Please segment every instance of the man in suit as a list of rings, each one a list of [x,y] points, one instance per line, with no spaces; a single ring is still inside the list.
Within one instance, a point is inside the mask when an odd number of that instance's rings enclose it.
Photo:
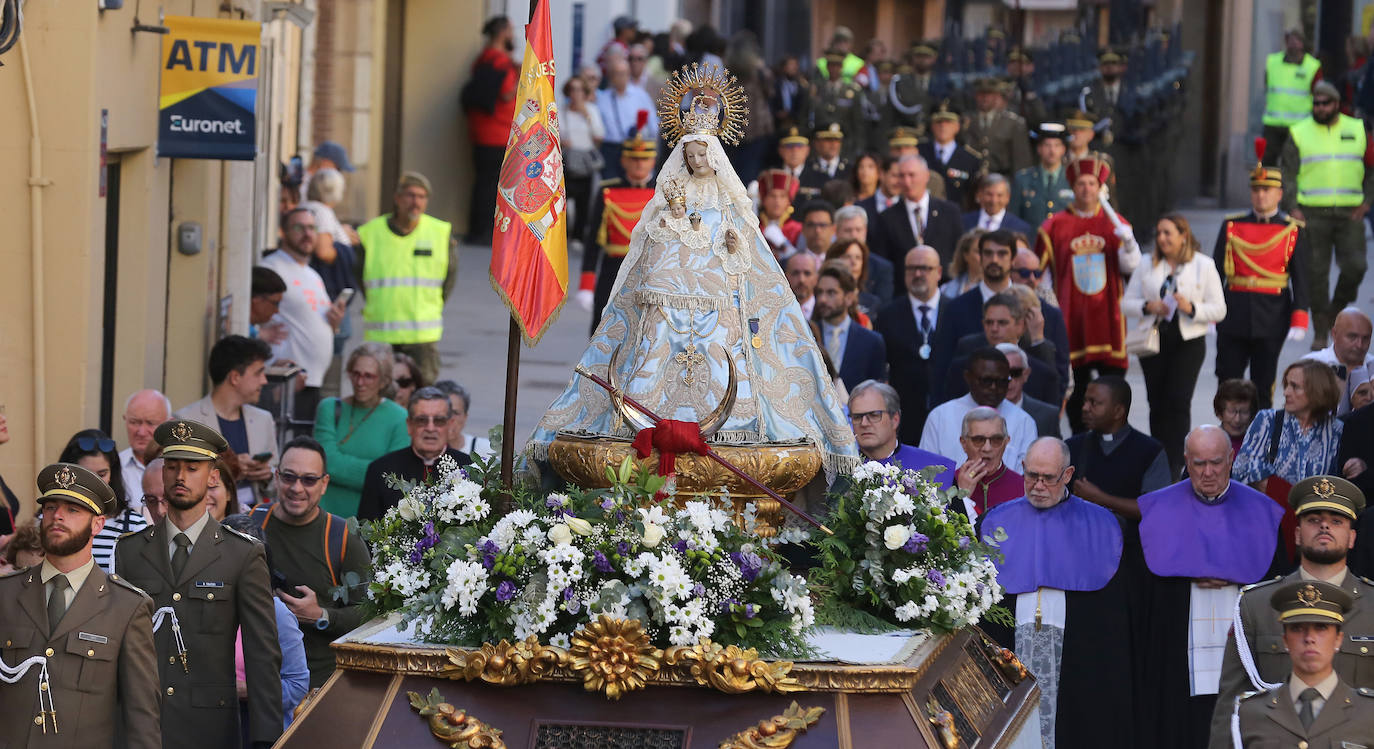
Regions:
[[[981,235],[978,240],[979,256],[984,276],[978,286],[953,300],[940,316],[940,322],[935,331],[932,356],[935,371],[944,373],[955,356],[958,341],[966,335],[982,332],[983,305],[994,295],[1010,288],[1010,269],[1016,241],[1010,232],[999,230]],[[935,405],[943,401],[943,381],[940,381],[932,394],[932,401]]]
[[[977,228],[987,231],[1005,229],[1020,235],[1030,241],[1034,238],[1036,228],[1008,210],[1011,194],[1010,184],[1005,176],[993,172],[984,177],[978,188],[977,195],[978,210],[965,213],[963,217],[965,231]]]
[[[254,748],[270,746],[280,736],[283,726],[280,672],[281,656],[264,547],[253,539],[220,525],[208,512],[205,497],[217,457],[229,447],[224,438],[212,428],[192,420],[176,419],[160,424],[153,438],[161,445],[167,509],[163,522],[119,538],[116,549],[116,572],[151,595],[155,608],[171,607],[176,618],[156,635],[157,661],[164,689],[161,731],[165,748],[234,749],[241,747],[239,701],[235,687],[235,643],[241,633],[248,698],[248,739]],[[183,650],[172,633],[178,626]]]
[[[894,203],[900,199],[900,183],[899,160],[891,156],[883,156],[880,162],[880,181],[874,194],[855,203],[869,214],[867,226],[876,230],[880,214]],[[873,237],[871,233],[867,241],[871,248],[873,241]]]
[[[1241,746],[1368,746],[1374,739],[1374,689],[1353,687],[1336,673],[1332,662],[1347,636],[1343,629],[1354,599],[1347,591],[1324,581],[1295,581],[1279,588],[1270,597],[1270,607],[1277,612],[1291,666],[1290,674],[1281,684],[1265,692],[1249,694],[1235,706]]]
[[[272,351],[262,340],[232,335],[218,340],[210,351],[208,366],[212,389],[209,395],[176,411],[174,417],[207,424],[223,435],[237,455],[239,483],[237,490],[240,504],[246,506],[255,504],[262,499],[258,483],[270,479],[276,460],[276,425],[271,413],[255,406],[266,383],[265,365],[272,357]],[[253,455],[269,455],[266,460],[253,460]]]
[[[868,285],[862,290],[877,296],[883,306],[892,300],[894,285],[894,270],[892,262],[886,258],[873,253],[870,248],[868,263]],[[849,204],[835,211],[836,234],[835,241],[857,240],[869,245],[868,234],[868,213],[858,206]]]
[[[471,457],[447,443],[447,425],[453,414],[452,406],[445,394],[435,387],[424,387],[413,393],[407,407],[408,415],[407,426],[411,439],[410,445],[377,458],[367,467],[357,517],[360,521],[381,519],[388,509],[398,504],[403,495],[401,491],[388,485],[387,477],[393,475],[412,481],[422,482],[428,480],[441,457],[448,456],[460,466],[471,464]]]
[[[1015,343],[998,343],[995,347],[1007,356],[1010,367],[1011,378],[1006,397],[1007,401],[1022,408],[1035,422],[1038,436],[1062,438],[1060,408],[1057,404],[1038,399],[1026,394],[1025,390],[1027,382],[1031,375],[1030,362],[1035,360]]]
[[[159,687],[151,619],[152,603],[146,594],[116,575],[107,575],[92,559],[92,537],[104,528],[106,513],[115,513],[118,504],[113,490],[95,474],[77,465],[61,463],[47,466],[38,476],[43,563],[0,575],[0,634],[0,654],[7,665],[17,666],[32,657],[47,657],[44,665],[32,666],[13,683],[0,683],[0,746],[70,749],[114,745],[139,749],[160,748]]]
[[[1073,192],[1065,177],[1064,158],[1067,146],[1067,130],[1064,124],[1059,122],[1046,122],[1041,124],[1037,132],[1036,153],[1039,162],[1034,166],[1018,170],[1014,176],[1011,193],[1014,200],[1010,205],[1011,212],[1032,227],[1032,234],[1047,217],[1070,203],[1073,198]]]
[[[799,179],[802,188],[808,188],[818,194],[828,181],[835,179],[847,180],[849,176],[850,163],[840,155],[846,135],[838,121],[818,125],[812,136],[813,152],[803,168]]]
[[[897,297],[885,307],[879,316],[876,329],[883,336],[889,367],[889,380],[900,396],[904,415],[898,427],[899,438],[906,444],[918,444],[930,408],[929,391],[931,344],[937,325],[942,297],[938,290],[942,273],[938,254],[932,247],[922,245],[909,250],[906,256],[903,271],[906,293]]]
[[[952,260],[956,244],[963,231],[959,209],[954,203],[936,198],[927,191],[931,174],[924,159],[917,155],[902,157],[899,166],[902,200],[891,206],[880,215],[877,237],[873,245],[877,252],[896,264],[904,258],[907,250],[919,244],[931,246],[939,253],[941,265],[946,266]]]
[[[857,301],[857,284],[845,263],[832,261],[821,268],[815,294],[815,315],[820,325],[824,345],[843,382],[856,384],[868,380],[886,381],[886,352],[883,339],[880,335],[859,325],[850,314]]]
[[[940,107],[930,115],[930,129],[932,138],[920,144],[918,150],[933,173],[939,174],[944,179],[945,191],[944,197],[963,209],[972,204],[972,192],[987,172],[987,163],[983,153],[956,141],[960,128],[960,114],[942,103]]]
[[[972,352],[980,348],[1006,343],[1018,346],[1025,333],[1024,312],[1020,299],[1013,293],[1001,292],[991,297],[983,306],[982,332],[968,335],[961,339],[945,381],[941,396],[945,399],[961,396],[967,391],[962,376],[964,359]],[[1048,402],[1062,402],[1062,390],[1053,366],[1053,344],[1042,338],[1037,344],[1040,352],[1030,351],[1030,361],[1025,371],[1028,375],[1026,391],[1038,399]],[[968,353],[959,353],[962,349]]]
[[[1242,590],[1238,603],[1240,625],[1228,636],[1222,660],[1217,702],[1212,721],[1209,749],[1231,748],[1230,725],[1234,701],[1247,690],[1263,688],[1262,683],[1280,683],[1293,669],[1285,647],[1283,627],[1269,606],[1275,583],[1298,584],[1316,581],[1331,581],[1351,596],[1353,606],[1344,617],[1345,644],[1334,654],[1334,671],[1353,688],[1374,688],[1374,671],[1368,667],[1369,654],[1359,651],[1374,633],[1374,582],[1355,575],[1347,566],[1347,556],[1356,539],[1353,524],[1365,507],[1365,496],[1353,484],[1338,476],[1314,476],[1301,481],[1290,490],[1289,501],[1299,519],[1295,533],[1299,554],[1300,568],[1284,577],[1251,585]],[[1250,651],[1243,662],[1240,648]]]
[[[985,155],[989,171],[1011,176],[1018,170],[1032,165],[1027,124],[1023,118],[1006,108],[1006,93],[1001,81],[988,77],[979,80],[975,85],[975,98],[978,110],[970,121],[966,141],[973,147]]]

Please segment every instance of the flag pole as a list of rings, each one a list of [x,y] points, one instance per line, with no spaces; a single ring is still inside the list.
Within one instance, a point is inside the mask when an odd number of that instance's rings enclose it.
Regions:
[[[509,321],[504,408],[501,447],[501,480],[506,492],[506,512],[513,508],[514,491],[513,474],[515,427],[521,340],[522,334],[512,309]],[[538,0],[529,0],[527,24],[533,21],[538,5]]]

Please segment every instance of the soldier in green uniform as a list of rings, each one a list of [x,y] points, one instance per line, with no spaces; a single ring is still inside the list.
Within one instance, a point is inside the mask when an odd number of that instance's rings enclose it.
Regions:
[[[1037,230],[1047,217],[1069,205],[1073,199],[1073,191],[1066,178],[1063,159],[1067,148],[1067,130],[1064,124],[1057,122],[1043,122],[1038,129],[1036,151],[1039,163],[1035,166],[1017,171],[1012,184],[1012,199],[1009,209]]]
[[[827,68],[834,73],[827,79],[819,79],[814,83],[809,100],[811,109],[808,120],[814,129],[833,123],[838,124],[843,132],[851,135],[845,139],[843,153],[846,158],[853,158],[866,147],[866,134],[877,117],[863,88],[852,81],[846,80],[838,73],[844,63],[844,54],[836,50],[831,50],[826,53]]]
[[[907,61],[899,67],[889,86],[889,99],[894,111],[893,118],[896,124],[914,128],[918,135],[924,131],[928,117],[937,100],[935,95],[939,84],[934,69],[938,52],[936,43],[922,41],[913,44],[907,54]]]
[[[1225,749],[1232,745],[1230,726],[1235,699],[1247,691],[1268,689],[1289,677],[1292,667],[1282,625],[1269,605],[1276,585],[1322,581],[1334,584],[1349,595],[1353,604],[1344,618],[1344,638],[1334,656],[1334,670],[1346,684],[1356,688],[1374,688],[1374,581],[1356,576],[1346,567],[1346,557],[1355,540],[1354,522],[1365,506],[1365,496],[1350,482],[1337,476],[1314,476],[1297,483],[1288,496],[1299,522],[1295,533],[1300,554],[1300,569],[1286,576],[1243,588],[1235,623],[1224,650],[1216,707],[1212,721],[1209,749]]]
[[[942,194],[936,195],[942,199],[950,200],[960,206],[961,211],[968,210],[973,206],[973,198],[978,184],[989,171],[987,161],[982,153],[968,145],[959,143],[957,139],[961,124],[960,113],[949,108],[947,101],[942,103],[930,116],[930,139],[921,143],[917,150],[926,161],[932,177],[939,175],[943,182]]]
[[[1237,724],[1232,738],[1236,749],[1247,747],[1368,747],[1374,744],[1374,689],[1352,686],[1333,669],[1333,658],[1344,640],[1343,623],[1352,606],[1351,593],[1327,582],[1298,580],[1279,587],[1270,597],[1270,606],[1276,611],[1291,664],[1291,672],[1282,683],[1266,691],[1250,693],[1236,704]]]
[[[1034,72],[1034,62],[1032,54],[1017,45],[1008,52],[1006,67],[1011,83],[1008,95],[1008,103],[1009,109],[1022,117],[1033,132],[1048,117],[1047,109],[1044,102],[1031,85],[1031,77]]]
[[[175,613],[177,629],[164,625],[155,636],[163,690],[162,733],[164,748],[235,749],[241,748],[239,699],[236,691],[235,638],[241,633],[248,696],[249,740],[254,747],[268,747],[280,736],[283,726],[280,673],[281,657],[264,548],[257,540],[222,526],[208,513],[205,498],[215,459],[229,447],[219,432],[196,421],[173,419],[158,426],[153,437],[163,448],[163,476],[166,487],[167,515],[162,522],[120,538],[115,549],[117,572],[148,593],[158,608],[168,607]]]
[[[1017,170],[1033,165],[1029,144],[1029,137],[1026,121],[1019,115],[1006,109],[1006,91],[1002,82],[990,77],[981,79],[975,85],[977,111],[971,118],[965,134],[965,142],[984,155],[990,172],[998,172],[1010,178]]]
[[[104,526],[106,516],[118,506],[114,491],[99,476],[77,465],[62,463],[46,466],[38,476],[42,547],[47,555],[41,564],[12,572],[0,578],[0,657],[13,668],[32,657],[46,658],[45,665],[32,665],[11,684],[0,680],[0,746],[51,749],[80,749],[103,746],[156,749],[160,746],[158,680],[152,626],[152,603],[147,595],[117,575],[107,575],[92,559],[92,539]]]

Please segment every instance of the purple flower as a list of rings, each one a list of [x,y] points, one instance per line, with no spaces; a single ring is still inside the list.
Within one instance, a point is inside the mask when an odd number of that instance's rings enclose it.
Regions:
[[[423,558],[423,552],[418,548],[411,551],[408,557],[409,561],[414,564],[418,564],[422,562]]]
[[[909,553],[916,554],[925,551],[928,545],[929,538],[925,535],[919,532],[914,531],[907,542],[903,545],[902,549]]]
[[[739,568],[742,575],[746,582],[753,582],[763,568],[764,564],[763,559],[753,552],[733,552],[729,555]]]
[[[486,554],[495,554],[499,552],[500,548],[494,541],[487,539],[481,544],[481,551]]]
[[[744,606],[744,613],[746,618],[750,619],[754,618],[757,614],[757,608],[754,604],[750,603]]]
[[[933,569],[927,572],[926,577],[929,581],[935,585],[937,589],[942,589],[946,584],[946,579],[942,573],[938,570]]]
[[[483,556],[482,561],[483,566],[488,570],[493,569],[496,561],[496,558],[494,554],[487,554]]]
[[[568,601],[572,600],[574,596],[574,589],[570,586],[562,590],[561,596],[564,601]]]
[[[700,583],[696,583],[693,587],[693,595],[698,597],[702,597],[706,595],[706,590],[704,586]]]
[[[684,554],[688,550],[688,546],[686,541],[680,539],[671,546],[678,552]]]
[[[501,582],[496,591],[496,597],[497,601],[502,603],[510,601],[516,595],[516,586],[509,580],[505,580]]]
[[[614,499],[608,496],[602,500],[599,504],[603,510],[611,510],[615,505]]]
[[[975,587],[977,594],[981,596],[985,590],[985,585],[982,583],[978,583]]]
[[[960,549],[967,549],[971,542],[971,538],[967,536],[963,536],[959,538],[958,544]]]
[[[551,495],[545,501],[546,506],[550,508],[557,508],[562,506],[563,502],[555,497],[555,496]]]
[[[594,566],[597,570],[603,573],[611,573],[615,570],[604,553],[598,550],[594,552],[593,560]]]
[[[622,541],[617,544],[616,549],[617,553],[623,556],[629,554],[630,550],[630,546],[628,542]]]

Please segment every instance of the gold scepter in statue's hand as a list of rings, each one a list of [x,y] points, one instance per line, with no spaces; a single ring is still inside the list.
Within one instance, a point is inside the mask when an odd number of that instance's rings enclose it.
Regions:
[[[830,529],[800,508],[719,455],[707,444],[705,455],[768,496],[801,518],[828,535],[834,535]],[[576,372],[609,392],[614,399],[624,403],[645,416],[656,426],[663,419],[606,380],[588,370],[581,364],[575,367]]]

